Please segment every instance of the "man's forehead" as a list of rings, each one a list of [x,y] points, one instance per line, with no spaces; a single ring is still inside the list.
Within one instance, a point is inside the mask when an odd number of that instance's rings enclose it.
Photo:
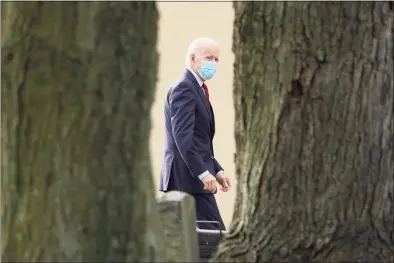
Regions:
[[[219,52],[219,50],[217,46],[216,46],[210,45],[212,46],[206,46],[202,47],[201,52],[205,55],[217,55]]]

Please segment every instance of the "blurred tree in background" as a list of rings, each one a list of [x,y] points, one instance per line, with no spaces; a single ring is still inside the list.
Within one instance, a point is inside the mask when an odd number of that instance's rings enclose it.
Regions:
[[[153,101],[157,70],[158,55],[156,50],[158,13],[154,2],[2,2],[2,167],[2,261],[89,261],[93,262],[150,261],[163,260],[162,242],[154,195],[148,144],[150,125],[150,108]]]
[[[233,48],[235,55],[234,78],[234,91],[236,115],[236,166],[238,177],[238,185],[234,216],[229,235],[221,245],[214,261],[223,262],[393,262],[394,251],[393,212],[393,14],[392,3],[384,2],[234,2],[235,14]]]

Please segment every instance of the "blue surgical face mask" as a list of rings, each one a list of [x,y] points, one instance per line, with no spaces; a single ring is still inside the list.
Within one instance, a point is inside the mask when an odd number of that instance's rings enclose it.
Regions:
[[[201,60],[201,65],[198,71],[201,77],[208,81],[210,79],[215,75],[216,71],[217,63],[212,61]]]

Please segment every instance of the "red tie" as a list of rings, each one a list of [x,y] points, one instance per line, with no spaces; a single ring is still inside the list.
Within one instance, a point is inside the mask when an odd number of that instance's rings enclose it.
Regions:
[[[209,97],[209,92],[207,87],[205,83],[203,83],[202,87],[204,90],[208,104],[210,104]]]

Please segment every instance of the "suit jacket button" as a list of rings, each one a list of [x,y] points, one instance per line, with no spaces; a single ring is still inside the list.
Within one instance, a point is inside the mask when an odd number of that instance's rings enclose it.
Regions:
[[[211,159],[214,159],[214,156],[211,156]]]

